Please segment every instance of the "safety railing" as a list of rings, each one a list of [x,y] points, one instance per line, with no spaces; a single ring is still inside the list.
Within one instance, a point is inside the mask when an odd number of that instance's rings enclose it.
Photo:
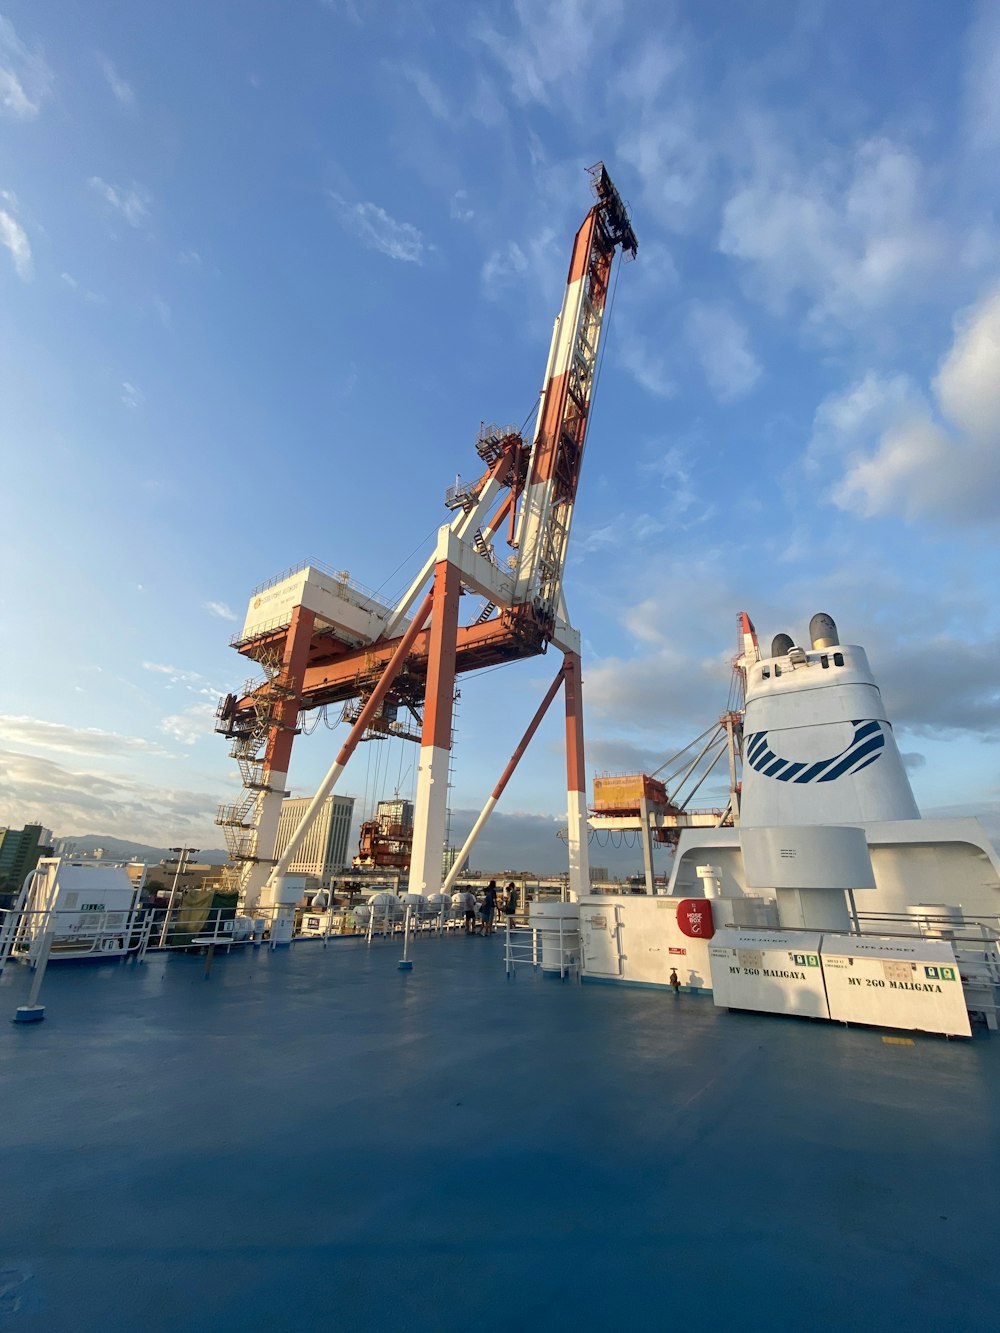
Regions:
[[[572,924],[567,925],[562,918],[555,918],[542,929],[528,924],[521,924],[511,917],[506,917],[504,931],[504,962],[507,979],[514,976],[519,965],[559,976],[563,981],[571,976],[580,981],[580,952],[578,927]]]

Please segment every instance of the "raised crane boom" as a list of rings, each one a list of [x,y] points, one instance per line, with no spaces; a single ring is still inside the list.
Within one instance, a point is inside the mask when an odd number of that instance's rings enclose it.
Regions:
[[[555,323],[517,533],[518,554],[514,602],[533,605],[542,616],[554,614],[559,602],[570,527],[581,468],[591,399],[597,370],[599,345],[614,255],[619,246],[634,258],[638,247],[628,214],[604,166],[600,162],[590,170],[598,202],[592,207],[575,237],[562,309]]]
[[[571,819],[586,855],[582,719],[579,684],[579,637],[568,621],[562,594],[563,575],[615,250],[634,256],[638,247],[627,212],[602,163],[589,170],[596,198],[575,238],[562,307],[553,334],[536,428],[530,450],[515,428],[482,427],[476,447],[486,469],[476,482],[451,488],[446,502],[456,515],[440,529],[436,548],[396,607],[390,607],[340,574],[331,574],[312,564],[301,566],[255,590],[236,649],[262,667],[265,678],[219,704],[217,729],[230,737],[245,785],[242,799],[219,810],[232,856],[231,878],[250,908],[264,895],[265,902],[282,903],[283,877],[317,812],[358,741],[371,733],[418,739],[405,713],[421,728],[411,887],[427,893],[439,886],[455,675],[539,654],[552,643],[572,659],[565,673],[567,708],[572,707]],[[302,821],[279,856],[276,852],[279,814],[300,713],[330,703],[341,703],[353,729]],[[464,590],[486,598],[473,620],[459,623],[459,598]],[[492,549],[502,531],[514,555],[500,562]],[[586,879],[582,860],[574,873]]]

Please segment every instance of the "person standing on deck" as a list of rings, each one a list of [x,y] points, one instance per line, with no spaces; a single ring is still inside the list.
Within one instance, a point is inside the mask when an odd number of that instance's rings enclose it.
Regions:
[[[505,888],[503,908],[504,913],[510,923],[513,924],[513,920],[517,910],[518,898],[517,889],[513,881],[509,881]]]
[[[463,913],[465,934],[469,935],[473,934],[475,929],[476,905],[475,896],[469,891],[467,887],[463,887],[453,898],[453,903],[457,910]]]
[[[491,879],[484,893],[483,901],[480,910],[482,921],[482,934],[487,935],[493,934],[493,923],[497,908],[497,888],[496,881]]]

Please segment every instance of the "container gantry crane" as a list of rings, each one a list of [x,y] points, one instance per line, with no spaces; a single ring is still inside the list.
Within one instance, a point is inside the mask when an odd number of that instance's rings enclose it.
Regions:
[[[367,733],[406,734],[399,715],[408,713],[421,725],[409,889],[425,895],[440,890],[456,674],[538,655],[552,645],[564,655],[545,707],[561,685],[565,695],[570,877],[571,892],[584,893],[589,883],[579,634],[570,623],[563,593],[563,575],[615,253],[634,257],[638,249],[629,214],[602,163],[589,170],[596,199],[575,236],[562,308],[555,323],[531,448],[515,428],[482,427],[476,445],[485,469],[474,483],[452,487],[445,498],[455,517],[439,530],[435,549],[397,605],[391,607],[340,574],[330,575],[313,562],[288,571],[252,593],[244,626],[232,645],[261,668],[265,676],[219,702],[216,729],[231,738],[245,788],[240,801],[221,807],[217,821],[227,830],[232,874],[247,908],[287,904],[283,880],[316,812],[333,789],[354,748]],[[299,714],[332,703],[343,703],[354,725],[281,857],[275,856],[278,821]],[[459,624],[459,600],[464,590],[485,597],[485,606],[469,624]],[[541,717],[541,709],[486,808],[491,809]],[[513,554],[501,563],[493,550],[502,533]],[[471,847],[468,843],[444,887],[458,873]]]

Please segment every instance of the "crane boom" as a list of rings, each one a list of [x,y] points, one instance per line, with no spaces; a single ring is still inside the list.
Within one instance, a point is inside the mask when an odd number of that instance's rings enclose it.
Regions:
[[[553,615],[559,599],[571,522],[582,462],[590,405],[598,364],[598,349],[608,294],[612,262],[617,248],[634,257],[638,249],[627,211],[604,166],[600,163],[590,169],[597,200],[575,236],[562,308],[554,326],[545,383],[543,387],[516,540],[519,551],[516,569],[515,602],[532,605],[544,616]]]

